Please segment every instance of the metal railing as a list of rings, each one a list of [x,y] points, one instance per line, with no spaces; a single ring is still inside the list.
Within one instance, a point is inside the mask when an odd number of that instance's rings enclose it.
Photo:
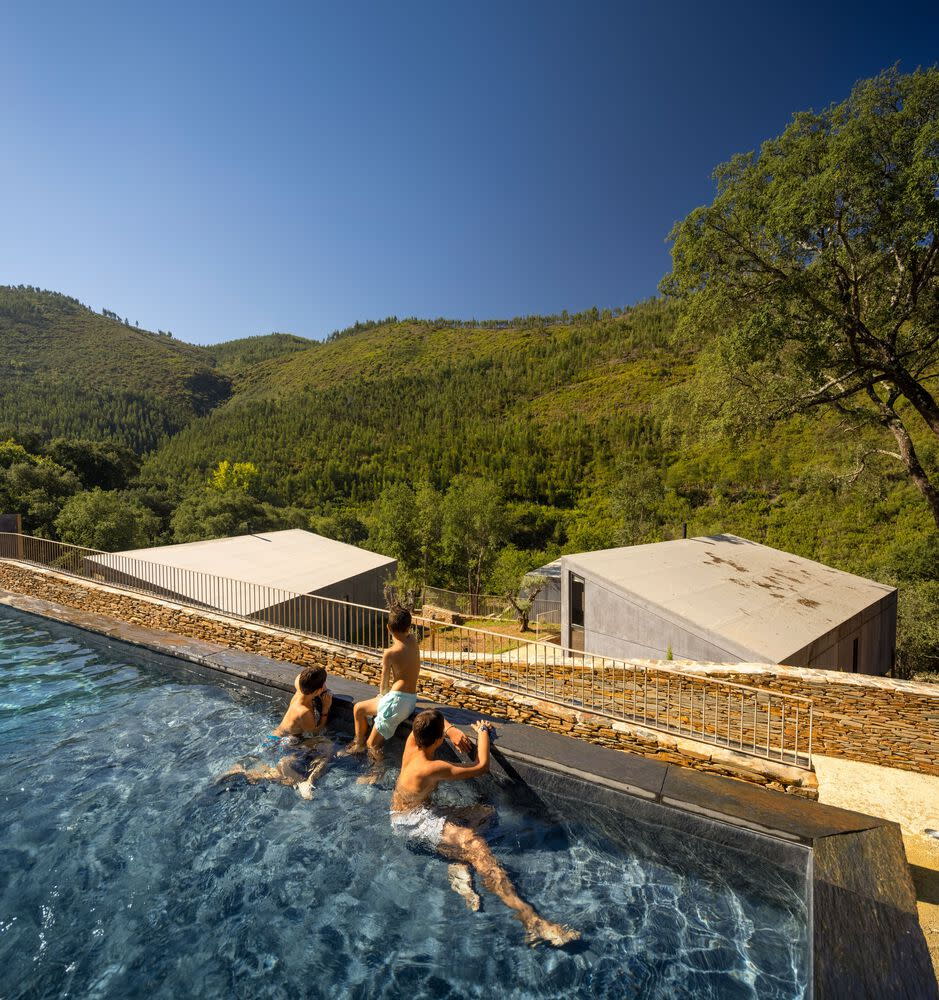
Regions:
[[[542,631],[549,630],[554,632],[560,629],[561,625],[561,612],[560,603],[558,602],[558,606],[549,610],[539,612],[533,615],[531,620],[534,625],[536,636],[540,636]]]
[[[481,684],[607,718],[802,768],[811,768],[813,715],[811,700],[704,676],[662,663],[639,663],[572,651],[552,643],[414,616],[415,629],[421,642],[422,662],[435,671],[458,680]],[[125,590],[352,647],[379,657],[387,642],[387,611],[321,596],[304,594],[19,534],[0,533],[0,558],[13,559]]]
[[[465,592],[458,592],[426,585],[423,589],[423,602],[432,606],[468,617],[498,617],[510,610],[509,602],[502,596],[483,594],[472,594]]]

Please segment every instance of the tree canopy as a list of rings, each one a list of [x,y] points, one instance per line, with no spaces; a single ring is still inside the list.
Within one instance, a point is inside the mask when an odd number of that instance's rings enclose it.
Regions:
[[[161,529],[160,519],[137,498],[115,491],[105,491],[97,487],[89,491],[76,494],[66,501],[56,519],[55,526],[60,539],[68,543],[106,551],[145,547],[153,544]]]
[[[695,335],[714,334],[700,380],[710,407],[741,426],[756,417],[772,420],[818,406],[830,406],[854,427],[878,426],[893,437],[893,449],[863,444],[858,468],[875,455],[899,461],[939,524],[937,472],[939,341],[939,68],[902,75],[895,68],[856,85],[848,99],[823,111],[798,113],[780,136],[765,142],[758,153],[739,154],[716,169],[717,195],[711,204],[697,209],[671,231],[673,268],[662,289],[683,300],[682,329]],[[921,449],[915,439],[924,432],[928,443]]]

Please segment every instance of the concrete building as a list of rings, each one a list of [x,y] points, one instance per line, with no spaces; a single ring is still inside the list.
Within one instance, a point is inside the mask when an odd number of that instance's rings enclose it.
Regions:
[[[544,585],[538,595],[538,601],[560,605],[561,594],[562,559],[557,559],[532,571],[544,579]]]
[[[732,535],[716,535],[562,556],[562,644],[569,648],[617,658],[665,658],[670,650],[674,658],[711,662],[765,662],[877,674],[889,672],[895,661],[897,591],[893,588]]]
[[[300,529],[293,529],[104,554],[87,558],[94,577],[143,590],[172,600],[176,599],[282,627],[309,629],[345,641],[364,642],[377,637],[385,641],[379,616],[314,598],[324,598],[380,609],[384,607],[384,582],[396,573],[396,560]]]

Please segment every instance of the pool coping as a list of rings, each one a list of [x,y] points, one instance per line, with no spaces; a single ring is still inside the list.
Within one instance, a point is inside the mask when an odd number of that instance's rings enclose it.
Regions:
[[[597,745],[520,723],[494,719],[499,729],[492,757],[518,762],[607,787],[615,791],[811,849],[813,997],[845,996],[846,982],[851,984],[851,995],[898,996],[918,1000],[939,1000],[939,989],[918,920],[916,901],[898,823],[827,805],[744,782]],[[22,612],[66,624],[112,640],[200,665],[233,680],[287,692],[292,691],[297,667],[283,661],[69,607],[0,589],[0,604]],[[339,711],[350,714],[354,701],[375,696],[375,687],[333,675],[328,681]],[[467,732],[473,721],[488,716],[420,699],[417,708],[440,707],[450,722]]]

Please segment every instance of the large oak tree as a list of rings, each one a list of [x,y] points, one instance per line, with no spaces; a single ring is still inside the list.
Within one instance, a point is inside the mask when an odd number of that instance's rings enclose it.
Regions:
[[[711,400],[739,415],[757,413],[770,419],[821,406],[833,407],[856,425],[877,424],[894,438],[890,448],[871,447],[860,462],[876,451],[899,461],[928,504],[939,527],[939,488],[936,471],[939,437],[939,248],[936,237],[939,218],[939,68],[903,75],[894,69],[856,85],[848,99],[823,111],[797,113],[786,130],[755,153],[737,155],[716,169],[717,195],[712,203],[694,211],[671,231],[673,268],[662,289],[683,299],[682,323],[688,329],[713,331],[716,337],[708,352],[713,386],[725,386]],[[914,439],[927,442],[918,454]]]

